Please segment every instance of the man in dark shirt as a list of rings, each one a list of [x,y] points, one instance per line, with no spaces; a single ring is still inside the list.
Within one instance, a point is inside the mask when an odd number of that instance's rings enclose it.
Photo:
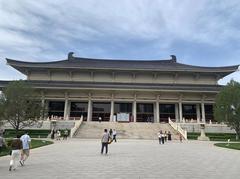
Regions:
[[[109,153],[108,152],[108,145],[109,139],[110,137],[108,131],[107,133],[107,129],[104,129],[104,133],[101,140],[102,145],[101,149],[101,153],[102,155],[105,147],[105,154]]]

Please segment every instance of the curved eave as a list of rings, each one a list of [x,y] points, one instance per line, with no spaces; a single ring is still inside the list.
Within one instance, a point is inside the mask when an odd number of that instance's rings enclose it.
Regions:
[[[19,61],[6,58],[7,64],[11,66],[26,75],[28,70],[42,69],[49,70],[53,69],[70,70],[76,70],[80,69],[85,70],[108,70],[131,71],[143,71],[166,72],[190,72],[223,73],[226,75],[235,72],[239,67],[239,65],[230,66],[216,67],[209,67],[195,66],[178,63],[171,60],[146,61],[132,60],[110,60],[90,59],[86,59],[82,58],[71,60],[66,60],[47,62],[31,62]]]

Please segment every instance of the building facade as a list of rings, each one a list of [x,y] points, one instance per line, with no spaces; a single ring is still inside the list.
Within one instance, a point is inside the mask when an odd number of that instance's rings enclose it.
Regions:
[[[71,51],[66,60],[39,63],[33,62],[27,62],[8,59],[6,63],[27,76],[27,82],[39,91],[41,95],[39,97],[43,105],[47,106],[48,111],[46,115],[50,117],[55,116],[66,120],[77,119],[83,116],[84,121],[98,121],[99,117],[104,121],[119,121],[124,120],[130,122],[168,122],[168,117],[174,121],[179,122],[191,121],[192,122],[214,122],[213,111],[214,102],[216,95],[222,87],[216,81],[237,70],[239,66],[213,67],[206,67],[194,66],[178,63],[175,56],[171,55],[171,59],[167,60],[144,61],[140,60],[116,60],[94,59],[74,57]],[[10,81],[0,81],[0,87],[3,88]]]

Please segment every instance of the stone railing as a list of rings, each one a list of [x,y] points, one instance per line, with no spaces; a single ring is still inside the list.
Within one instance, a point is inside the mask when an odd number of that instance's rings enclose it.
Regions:
[[[71,139],[73,137],[81,125],[83,120],[83,116],[81,116],[80,120],[76,120],[75,123],[74,127],[72,129],[71,127],[70,135]]]
[[[181,134],[186,141],[187,139],[187,131],[183,129],[182,128],[180,125],[181,124],[175,123],[169,118],[168,119],[170,126]]]
[[[44,121],[68,121],[75,120],[73,121],[77,120],[80,120],[82,118],[80,117],[68,117],[68,116],[65,118],[56,116],[52,116],[50,117],[44,118]]]

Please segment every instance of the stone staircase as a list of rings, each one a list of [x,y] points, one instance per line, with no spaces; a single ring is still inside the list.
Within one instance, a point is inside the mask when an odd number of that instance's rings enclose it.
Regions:
[[[170,131],[172,135],[172,140],[178,139],[178,137],[177,133],[169,124],[161,123],[128,123],[108,122],[100,122],[102,123],[96,122],[83,122],[74,137],[76,138],[89,139],[100,139],[103,133],[104,128],[105,129],[116,129],[117,133],[117,138],[126,139],[156,139],[158,138],[157,134],[161,129],[164,133],[166,131]]]

